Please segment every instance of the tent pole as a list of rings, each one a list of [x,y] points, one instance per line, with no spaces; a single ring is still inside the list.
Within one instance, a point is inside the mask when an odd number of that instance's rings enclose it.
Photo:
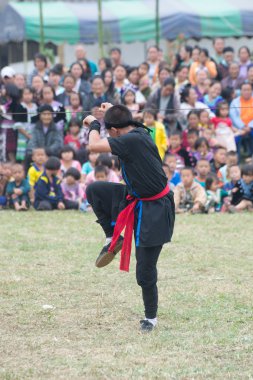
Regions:
[[[98,0],[98,28],[99,46],[99,51],[100,57],[101,59],[104,55],[103,42],[103,28],[102,11],[102,0]]]
[[[27,75],[28,73],[28,49],[27,40],[24,40],[23,43],[23,56],[24,70],[24,74]]]
[[[44,51],[45,46],[44,45],[44,28],[43,15],[42,0],[39,0],[39,9],[40,25],[40,52],[43,53]]]
[[[156,44],[159,48],[160,42],[160,29],[159,20],[160,22],[159,17],[159,0],[155,0],[156,2],[156,8],[155,13],[156,17],[155,21],[156,29]]]

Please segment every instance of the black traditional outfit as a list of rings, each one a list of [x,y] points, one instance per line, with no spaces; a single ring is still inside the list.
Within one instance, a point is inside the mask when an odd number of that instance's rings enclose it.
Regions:
[[[120,161],[123,177],[126,185],[96,182],[90,185],[87,190],[87,197],[107,238],[114,235],[110,249],[113,251],[113,247],[122,229],[126,226],[121,258],[121,269],[128,270],[129,262],[128,252],[131,247],[131,231],[128,231],[131,217],[133,221],[136,247],[136,273],[137,283],[141,286],[142,290],[146,318],[151,319],[156,318],[158,302],[157,281],[157,271],[156,264],[163,245],[170,241],[173,233],[175,214],[173,195],[169,190],[167,183],[167,179],[162,167],[162,163],[156,146],[145,128],[135,128],[126,134],[116,138],[107,138],[113,155],[117,155]],[[128,124],[136,124],[135,121]]]

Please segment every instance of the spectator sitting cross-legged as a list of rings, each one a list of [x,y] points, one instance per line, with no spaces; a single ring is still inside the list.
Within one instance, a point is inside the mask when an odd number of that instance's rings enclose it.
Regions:
[[[61,168],[60,166],[61,175],[64,176],[64,175],[69,168],[74,168],[78,170],[81,174],[81,166],[79,161],[75,160],[75,150],[69,145],[64,145],[62,149],[61,150],[60,156],[61,158]]]
[[[103,153],[98,156],[98,157],[95,164],[95,168],[99,165],[105,166],[107,170],[107,181],[110,182],[118,183],[120,182],[119,178],[115,172],[116,171],[112,170],[112,157],[107,154]],[[85,181],[85,185],[87,186],[92,183],[95,182],[95,172],[94,170],[87,174]]]
[[[34,189],[42,173],[43,175],[45,162],[47,161],[46,151],[42,148],[37,148],[33,150],[32,155],[32,163],[28,171],[27,176],[31,190],[31,194],[30,196],[32,204],[34,201]]]
[[[79,120],[74,118],[73,118],[69,121],[67,129],[67,133],[64,139],[64,145],[69,145],[77,152],[81,147],[80,138],[79,134],[80,136],[81,125]]]
[[[242,167],[242,178],[237,182],[232,190],[232,199],[231,204],[232,204],[229,209],[229,211],[233,213],[235,212],[239,212],[245,210],[253,211],[253,165],[251,164],[247,164]]]
[[[37,185],[35,189],[35,197],[34,208],[39,211],[49,211],[55,209],[63,210],[65,207],[63,194],[61,188],[60,181],[57,175],[60,168],[61,164],[60,160],[56,157],[50,157],[47,161],[45,165],[45,170],[44,172],[38,181]]]
[[[74,209],[78,210],[80,207],[84,199],[84,192],[83,187],[80,182],[81,176],[80,172],[76,168],[72,167],[65,172],[63,180],[61,184],[61,186],[64,198],[64,202],[67,209]]]
[[[20,210],[26,211],[28,208],[30,203],[29,196],[30,186],[28,181],[25,177],[23,166],[19,164],[14,164],[12,168],[12,178],[9,182],[7,186],[6,193],[9,200],[9,205],[15,209],[17,211],[22,211]]]
[[[181,176],[182,182],[175,187],[174,192],[175,208],[177,213],[182,213],[190,211],[192,213],[200,213],[204,212],[204,208],[206,201],[206,194],[204,188],[198,183],[194,181],[194,177],[193,168],[186,167],[181,170]]]

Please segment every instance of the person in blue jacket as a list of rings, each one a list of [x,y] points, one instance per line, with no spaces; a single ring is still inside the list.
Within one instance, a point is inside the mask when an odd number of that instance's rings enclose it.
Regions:
[[[27,211],[30,204],[29,194],[30,190],[30,186],[28,181],[25,177],[23,166],[19,164],[15,164],[12,169],[12,175],[11,180],[7,183],[6,193],[8,200],[9,206],[14,208],[17,211]]]
[[[41,211],[46,209],[47,211],[56,209],[63,210],[65,209],[64,199],[61,187],[59,178],[57,177],[61,164],[60,160],[56,157],[50,157],[47,161],[45,165],[45,170],[38,181],[35,187],[35,197],[34,208]]]

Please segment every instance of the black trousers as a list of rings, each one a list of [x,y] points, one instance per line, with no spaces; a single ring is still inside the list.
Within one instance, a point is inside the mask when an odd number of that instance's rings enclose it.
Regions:
[[[157,263],[160,253],[162,249],[162,246],[155,247],[136,247],[136,277],[138,285],[142,288],[142,294],[145,310],[145,314],[146,318],[152,319],[156,317],[157,313],[158,305],[158,299],[157,276]]]
[[[98,219],[98,221],[105,233],[106,237],[111,237],[113,234],[113,228],[112,224],[116,219],[121,207],[120,204],[122,199],[124,202],[125,189],[124,185],[102,182],[95,182],[88,187],[86,192],[88,201],[91,205]],[[146,318],[152,319],[156,317],[158,305],[157,273],[157,262],[162,249],[162,245],[154,247],[136,247],[136,279],[138,284],[142,289],[142,294],[144,305]]]
[[[37,210],[40,211],[50,211],[56,209],[57,209],[57,205],[50,202],[46,200],[42,200],[44,201],[40,201],[37,207]],[[74,201],[68,200],[64,200],[63,202],[67,210],[78,210],[79,206],[79,203]]]

